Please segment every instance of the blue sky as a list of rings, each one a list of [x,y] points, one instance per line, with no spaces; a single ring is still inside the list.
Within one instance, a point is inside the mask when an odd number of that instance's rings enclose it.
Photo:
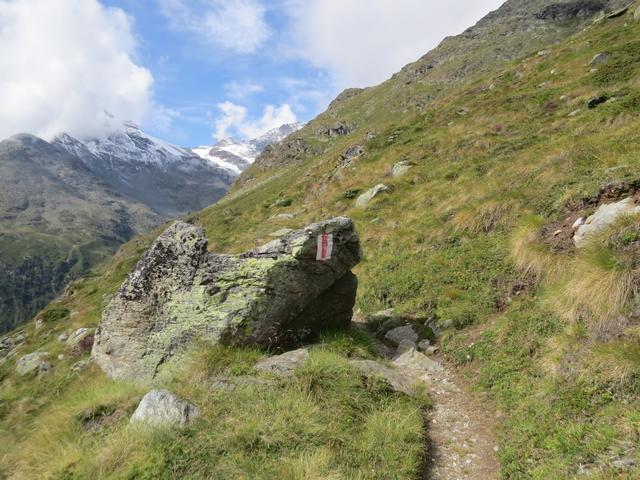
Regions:
[[[460,0],[455,3],[429,0],[0,0],[0,71],[11,72],[0,77],[0,138],[25,130],[48,138],[63,130],[79,137],[98,136],[128,120],[139,122],[146,131],[184,147],[211,144],[223,136],[254,137],[268,129],[293,120],[306,121],[322,111],[343,88],[375,85],[437,45],[445,35],[457,34],[500,5],[503,0]]]

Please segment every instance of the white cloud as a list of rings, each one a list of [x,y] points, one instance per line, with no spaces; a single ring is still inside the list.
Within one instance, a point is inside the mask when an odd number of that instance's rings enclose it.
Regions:
[[[456,2],[445,2],[440,0],[322,0],[282,0],[291,18],[291,35],[288,48],[317,67],[326,69],[332,74],[337,88],[369,86],[384,81],[405,65],[416,60],[433,48],[446,36],[459,33],[471,25],[491,10],[500,6],[505,0],[460,0]]]
[[[172,0],[158,0],[163,14],[169,21],[174,29],[195,34],[210,44],[233,53],[242,54],[252,53],[267,40],[271,33],[270,29],[265,18],[266,10],[262,3],[256,0],[202,0],[198,1]]]
[[[258,83],[250,81],[233,81],[225,84],[224,88],[228,96],[232,98],[237,100],[241,100],[255,94],[260,93],[264,91],[264,86]]]
[[[220,140],[227,137],[232,136],[243,138],[254,138],[263,134],[272,129],[288,123],[293,123],[297,121],[296,116],[288,104],[283,104],[278,107],[271,105],[266,105],[263,114],[259,119],[254,120],[248,119],[248,112],[246,107],[227,101],[217,105],[222,115],[215,122],[215,127],[214,138]]]
[[[136,45],[131,29],[131,19],[120,9],[104,7],[96,0],[0,0],[0,139],[21,132],[33,133],[47,138],[64,131],[80,137],[99,135],[119,126],[126,120],[140,122],[152,107],[152,75],[148,70],[136,64],[133,58]]]

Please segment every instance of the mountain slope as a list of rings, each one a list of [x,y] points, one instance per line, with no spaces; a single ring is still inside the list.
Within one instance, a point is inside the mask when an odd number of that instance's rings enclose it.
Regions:
[[[226,192],[235,177],[235,174],[203,160],[187,149],[181,149],[144,133],[135,125],[127,124],[122,131],[111,134],[105,138],[80,141],[66,134],[56,137],[52,143],[65,149],[82,160],[95,176],[114,190],[126,197],[145,204],[162,217],[169,218],[191,211],[197,211],[214,202]]]
[[[517,60],[496,64],[494,55],[482,56],[491,66],[459,76],[456,58],[423,74],[438,77],[437,69],[450,67],[446,84],[401,80],[401,73],[381,86],[340,96],[328,111],[257,159],[226,199],[188,219],[205,227],[211,251],[238,252],[266,241],[275,230],[297,227],[339,214],[354,218],[366,257],[356,271],[359,278],[358,306],[366,314],[389,307],[417,322],[436,321],[446,333],[438,340],[449,361],[495,405],[502,477],[515,479],[636,478],[640,475],[638,427],[640,365],[637,309],[638,217],[629,217],[610,227],[585,250],[575,249],[570,241],[574,219],[587,216],[600,205],[637,193],[640,164],[640,25],[629,10],[594,24],[579,12],[594,2],[509,2],[492,17],[495,29],[502,28],[498,18],[529,18],[535,36],[511,45],[507,36],[501,40]],[[200,399],[207,406],[201,426],[152,438],[127,435],[126,420],[113,420],[97,434],[79,430],[77,421],[86,412],[129,411],[140,395],[92,370],[73,376],[67,359],[55,363],[50,377],[39,382],[16,378],[13,358],[0,367],[4,407],[0,427],[11,441],[0,447],[7,475],[107,471],[106,476],[176,473],[190,475],[304,478],[312,473],[329,478],[417,478],[421,451],[408,448],[422,441],[422,427],[394,396],[375,420],[335,392],[349,391],[343,368],[326,359],[314,362],[291,381],[240,397],[220,395],[209,403],[211,378],[200,370],[225,365],[238,376],[246,375],[246,351],[220,352],[205,349],[171,386],[187,397]],[[96,325],[106,303],[154,234],[126,244],[98,276],[82,280],[41,315],[46,324],[38,333],[33,326],[23,329],[30,337],[18,354],[40,349],[55,353],[62,350],[53,337],[68,329]],[[281,392],[302,387],[309,408],[300,410],[278,404],[271,410],[263,408],[262,398],[292,399]],[[346,356],[363,356],[357,334],[349,332],[349,338],[323,345]],[[342,434],[327,438],[346,410],[369,435]],[[362,209],[355,205],[358,196],[381,182],[389,187]],[[45,433],[71,439],[66,446],[31,446]],[[463,40],[468,52],[482,53],[490,35]],[[75,314],[46,322],[47,312],[62,310]],[[332,454],[336,444],[351,454],[356,463]],[[385,394],[383,385],[366,386],[378,398]],[[218,419],[229,436],[211,434]],[[593,57],[606,52],[606,61],[591,66]],[[403,162],[404,175],[391,175],[398,162]],[[60,391],[81,401],[59,400]],[[296,418],[318,423],[301,427]],[[398,463],[397,445],[407,454]],[[560,15],[552,12],[570,12],[569,23]],[[232,408],[218,410],[230,398]],[[292,430],[281,427],[285,417]],[[270,468],[265,475],[256,464]],[[361,449],[352,450],[355,437]]]

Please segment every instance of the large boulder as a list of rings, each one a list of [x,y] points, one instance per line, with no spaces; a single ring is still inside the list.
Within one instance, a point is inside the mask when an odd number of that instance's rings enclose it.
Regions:
[[[360,243],[351,220],[342,216],[322,223],[316,223],[240,255],[221,255],[208,253],[206,236],[201,228],[177,221],[159,237],[141,259],[105,310],[95,338],[92,354],[97,364],[112,378],[139,379],[153,379],[161,365],[197,340],[234,345],[254,345],[267,348],[288,348],[313,338],[321,328],[346,326],[350,322],[357,286],[357,279],[350,271],[361,259]]]
[[[144,396],[130,419],[130,424],[142,424],[152,427],[179,426],[185,426],[199,416],[200,412],[196,406],[186,402],[167,390],[152,390]]]
[[[612,224],[621,216],[627,214],[633,214],[640,213],[640,206],[636,204],[632,198],[627,198],[618,202],[608,204],[604,204],[599,207],[593,215],[589,216],[583,224],[579,225],[574,236],[574,242],[577,248],[585,246],[593,236],[608,226]]]

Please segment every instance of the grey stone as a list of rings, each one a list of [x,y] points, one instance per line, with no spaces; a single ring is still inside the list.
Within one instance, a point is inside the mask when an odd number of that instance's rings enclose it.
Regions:
[[[46,352],[37,351],[23,356],[17,361],[16,368],[17,373],[22,376],[37,372],[39,374],[48,372],[52,367],[51,363],[47,361],[49,354]]]
[[[130,419],[130,424],[144,424],[152,427],[175,426],[185,426],[198,417],[200,413],[198,407],[183,400],[167,390],[152,390],[144,396],[137,408]]]
[[[597,53],[592,59],[589,63],[588,66],[593,67],[603,64],[607,63],[609,59],[609,55],[606,53]]]
[[[384,338],[395,346],[399,346],[403,340],[407,340],[414,343],[418,341],[420,336],[415,332],[411,326],[406,325],[391,329],[386,333]]]
[[[399,344],[396,351],[396,355],[400,355],[405,352],[417,348],[415,342],[407,339],[403,339]]]
[[[357,208],[363,209],[367,207],[370,202],[378,195],[381,193],[389,191],[389,187],[383,184],[379,184],[360,195],[357,199],[355,204]]]
[[[378,362],[370,360],[350,360],[349,364],[359,371],[360,373],[369,378],[382,378],[396,391],[404,393],[411,396],[417,393],[416,385],[420,383],[420,379],[411,372],[401,372],[395,368],[386,366]]]
[[[273,356],[260,361],[255,366],[256,369],[278,375],[289,376],[293,374],[295,370],[303,366],[307,361],[309,354],[308,350],[306,348],[302,348],[279,355]]]
[[[35,321],[34,328],[36,332],[40,330],[44,325],[44,321],[42,319],[38,319]]]
[[[438,363],[428,358],[428,357],[412,348],[404,352],[393,360],[394,365],[412,369],[415,370],[431,372],[443,370],[443,367]]]
[[[578,115],[578,114],[582,112],[582,110],[581,109],[577,109],[571,112],[566,116],[570,117],[574,117]]]
[[[577,248],[585,246],[591,237],[616,221],[621,215],[628,214],[640,213],[640,206],[636,205],[631,197],[614,203],[601,205],[594,214],[588,217],[584,224],[578,227],[574,236],[574,242]]]
[[[402,176],[406,174],[414,165],[411,161],[402,161],[397,163],[392,167],[391,174],[392,177],[397,178]]]
[[[350,271],[361,259],[360,243],[352,221],[347,218],[338,218],[310,225],[248,252],[238,255],[218,255],[207,252],[207,242],[203,229],[177,221],[156,240],[135,267],[105,310],[94,342],[92,355],[98,365],[112,378],[140,380],[153,378],[165,363],[183,352],[196,339],[217,344],[288,348],[312,339],[324,327],[345,327],[350,323],[357,287],[357,279]],[[332,256],[324,261],[316,260],[318,237],[325,233],[333,236]]]
[[[417,347],[419,350],[424,352],[425,351],[431,346],[430,341],[427,339],[423,339],[418,343]]]
[[[355,145],[350,147],[342,153],[341,158],[343,162],[350,161],[363,155],[364,155],[365,151],[364,147],[361,145]]]
[[[63,332],[57,337],[58,341],[62,342],[66,342],[69,337],[69,333],[67,332]]]
[[[638,7],[637,7],[634,13],[634,20],[636,21],[640,21],[640,6]]]

